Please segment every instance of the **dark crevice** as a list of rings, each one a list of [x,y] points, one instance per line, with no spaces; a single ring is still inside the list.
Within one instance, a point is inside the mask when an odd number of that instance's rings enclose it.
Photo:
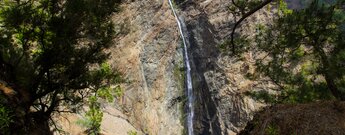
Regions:
[[[216,45],[215,38],[212,33],[214,29],[212,25],[208,21],[207,15],[201,15],[195,19],[194,19],[189,22],[187,22],[188,38],[190,45],[188,49],[191,63],[192,72],[193,88],[193,92],[195,96],[194,108],[195,112],[194,123],[194,130],[196,135],[220,135],[221,131],[220,124],[218,120],[217,109],[217,103],[213,99],[205,78],[204,73],[210,70],[214,70],[217,66],[215,62],[219,52],[214,45]]]

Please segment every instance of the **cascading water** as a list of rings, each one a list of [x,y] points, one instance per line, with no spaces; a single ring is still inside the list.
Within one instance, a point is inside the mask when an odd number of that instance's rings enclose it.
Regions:
[[[190,63],[189,60],[187,46],[187,42],[186,42],[182,27],[182,23],[177,14],[176,13],[176,12],[171,1],[172,0],[168,0],[171,8],[176,19],[180,33],[183,42],[184,48],[184,53],[186,69],[187,79],[186,77],[187,87],[188,105],[188,112],[187,121],[188,135],[193,135],[193,119],[194,115],[193,100],[192,82],[191,73]]]

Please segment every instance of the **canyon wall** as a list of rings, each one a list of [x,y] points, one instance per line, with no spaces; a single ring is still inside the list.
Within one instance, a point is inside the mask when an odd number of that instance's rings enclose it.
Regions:
[[[107,117],[103,121],[101,129],[112,127],[116,130],[125,130],[121,133],[102,132],[106,134],[122,134],[132,130],[141,134],[158,135],[179,135],[186,134],[186,111],[185,70],[183,60],[183,48],[176,21],[168,4],[168,0],[126,0],[121,6],[121,12],[113,16],[117,33],[114,46],[108,50],[111,54],[110,64],[123,74],[126,83],[122,85],[124,92],[123,97],[118,97],[115,103],[110,106],[113,110],[109,113],[109,105],[104,108]],[[192,69],[193,89],[195,97],[195,108],[194,127],[196,135],[230,135],[238,133],[243,129],[248,121],[252,118],[253,112],[265,105],[245,95],[244,92],[251,91],[268,90],[275,86],[268,81],[253,81],[246,78],[246,74],[255,72],[253,65],[259,53],[252,51],[235,58],[230,55],[228,50],[220,50],[220,45],[228,39],[235,20],[240,18],[229,11],[231,0],[204,0],[176,1],[174,6],[178,9],[178,13],[185,23],[185,32],[190,46],[188,46]],[[237,31],[250,36],[254,35],[256,24],[267,22],[271,13],[266,11],[261,11],[247,19]],[[123,120],[126,127],[118,125]]]
[[[183,58],[181,40],[176,23],[167,2],[168,1],[129,1],[122,5],[122,12],[113,18],[120,33],[114,41],[118,44],[111,51],[113,65],[123,72],[129,83],[124,86],[125,92],[124,96],[119,103],[131,122],[144,133],[153,134],[181,134],[185,133],[184,127],[185,121],[184,105],[185,103]],[[195,99],[195,113],[194,126],[196,134],[237,134],[252,117],[252,113],[263,105],[244,95],[245,91],[260,90],[267,90],[275,86],[268,81],[253,81],[246,78],[246,74],[255,72],[253,65],[257,54],[253,51],[242,55],[242,59],[231,57],[227,51],[221,51],[219,45],[229,38],[230,32],[235,20],[240,18],[231,13],[228,9],[231,4],[229,0],[197,0],[193,1],[175,1],[175,7],[179,10],[178,14],[185,20],[188,39],[190,43],[189,50],[191,60],[193,84]],[[252,36],[257,24],[266,22],[268,17],[272,13],[265,11],[260,11],[247,20],[238,31]]]
[[[122,6],[122,12],[113,16],[118,32],[115,47],[110,50],[112,54],[111,63],[122,72],[128,81],[124,86],[125,94],[118,102],[120,108],[126,115],[131,123],[138,129],[144,133],[156,135],[172,135],[185,133],[185,109],[184,70],[181,40],[176,22],[167,1],[158,0],[140,1],[126,1]],[[194,1],[176,1],[175,6],[178,10],[178,14],[183,18],[186,24],[187,39],[190,43],[189,50],[192,69],[193,87],[195,98],[195,134],[204,134],[225,135],[238,133],[252,117],[252,113],[264,105],[243,94],[247,91],[267,90],[275,86],[268,81],[253,81],[246,78],[246,74],[255,72],[253,65],[258,54],[254,51],[243,54],[241,58],[235,58],[228,54],[228,51],[222,51],[219,46],[229,38],[230,32],[235,20],[240,18],[227,10],[232,3],[228,0],[196,0]],[[261,11],[248,19],[237,31],[250,36],[254,34],[256,25],[267,21],[271,13],[266,11]]]

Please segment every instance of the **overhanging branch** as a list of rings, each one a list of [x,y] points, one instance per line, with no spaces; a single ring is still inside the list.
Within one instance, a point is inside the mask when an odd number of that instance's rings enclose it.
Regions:
[[[231,37],[231,42],[233,54],[235,54],[235,50],[234,37],[235,31],[238,26],[247,18],[256,12],[261,9],[265,6],[274,1],[272,0],[266,0],[259,5],[253,9],[243,15],[235,24],[232,30]]]

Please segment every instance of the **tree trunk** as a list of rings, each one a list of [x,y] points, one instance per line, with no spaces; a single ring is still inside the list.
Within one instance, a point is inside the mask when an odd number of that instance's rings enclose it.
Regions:
[[[332,76],[331,72],[329,68],[330,68],[330,64],[326,54],[323,49],[319,46],[320,44],[315,43],[314,46],[317,53],[319,54],[322,65],[322,74],[324,77],[325,78],[328,89],[330,90],[333,95],[333,96],[342,101],[345,101],[345,98],[339,90],[337,86],[336,85],[335,80]]]
[[[324,75],[327,85],[328,88],[336,98],[342,100],[340,101],[345,101],[345,98],[344,97],[337,87],[334,80],[329,74],[330,73],[324,73]]]

